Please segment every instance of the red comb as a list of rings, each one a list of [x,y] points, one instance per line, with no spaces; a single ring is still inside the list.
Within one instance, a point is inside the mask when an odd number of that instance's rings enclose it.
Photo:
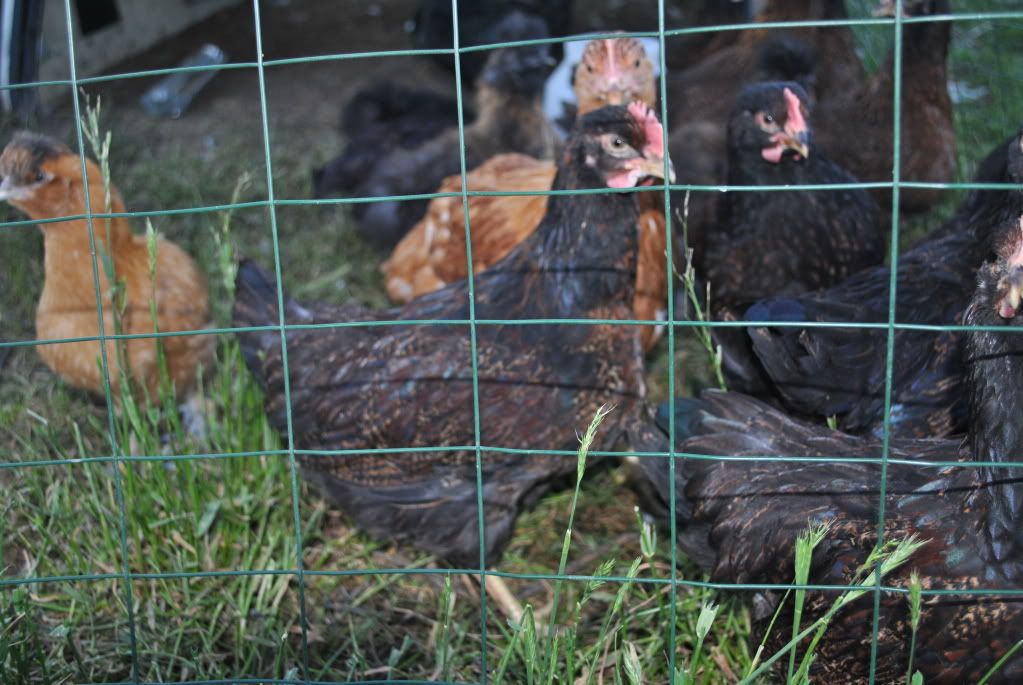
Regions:
[[[645,152],[652,152],[661,157],[664,155],[663,129],[652,108],[639,101],[634,101],[628,107],[629,114],[643,127],[646,140]]]
[[[806,122],[802,114],[800,100],[789,88],[785,88],[783,92],[787,105],[787,122],[786,129],[793,133],[803,132],[808,129]]]

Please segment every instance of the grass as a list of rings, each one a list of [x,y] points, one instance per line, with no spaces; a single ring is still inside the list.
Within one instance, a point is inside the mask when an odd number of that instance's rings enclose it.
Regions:
[[[132,677],[128,601],[130,596],[140,678],[152,681],[242,677],[296,677],[304,660],[297,579],[283,572],[297,566],[296,533],[301,532],[304,567],[321,574],[306,576],[309,677],[322,680],[433,679],[473,682],[480,678],[479,586],[456,574],[371,575],[380,568],[437,569],[433,559],[366,539],[304,485],[299,485],[300,532],[292,521],[290,472],[278,438],[263,417],[260,391],[247,374],[233,339],[224,335],[202,389],[212,408],[206,444],[197,444],[173,428],[166,412],[142,410],[116,423],[122,443],[131,435],[151,460],[122,463],[76,461],[110,454],[105,407],[59,383],[38,361],[31,347],[17,347],[0,371],[0,461],[59,460],[54,464],[0,469],[5,495],[0,523],[0,553],[4,579],[90,574],[95,580],[27,583],[0,590],[0,683],[107,682]],[[512,579],[508,585],[528,607],[525,621],[512,625],[492,610],[487,617],[489,675],[502,682],[567,682],[573,674],[587,682],[736,682],[778,656],[796,678],[806,654],[762,655],[748,644],[752,619],[741,599],[699,587],[680,587],[675,601],[677,644],[669,644],[670,602],[666,586],[643,582],[671,577],[669,549],[647,522],[635,520],[636,504],[620,470],[587,475],[574,490],[549,496],[522,518],[500,570],[515,573],[557,572],[629,579],[580,582]],[[108,110],[103,125],[114,131],[111,170],[131,209],[167,209],[265,198],[262,150],[247,135],[221,136],[213,153],[177,145],[150,145],[130,106]],[[1023,120],[1023,99],[1011,78],[1023,69],[1023,22],[957,23],[951,58],[952,91],[971,97],[956,105],[961,180],[969,180],[979,159]],[[344,208],[337,206],[278,207],[284,285],[303,299],[384,305],[377,255],[357,239]],[[219,212],[154,218],[154,227],[195,255],[208,277],[218,325],[230,321],[231,257],[237,251],[269,263],[272,252],[266,209]],[[0,228],[0,328],[7,339],[29,340],[42,279],[42,247],[37,230]],[[274,185],[278,197],[309,197],[309,162],[305,148],[274,143]],[[700,342],[680,334],[680,385],[688,390],[715,384]],[[937,213],[903,224],[903,247],[947,215],[963,193],[952,192]],[[127,589],[121,577],[125,567],[135,573],[246,572],[220,576],[135,579]],[[876,31],[860,30],[861,43],[875,64],[890,40]],[[653,396],[662,398],[668,361],[663,354],[648,371]],[[773,629],[811,637],[821,626],[799,624]],[[1006,1],[980,0],[968,9],[1011,9]],[[114,467],[120,470],[124,499],[123,521],[114,486]],[[173,459],[199,453],[246,454],[220,459]],[[678,577],[699,580],[699,571],[683,562]],[[677,648],[679,672],[669,673],[667,655]],[[863,15],[869,0],[851,0],[852,13]],[[4,206],[0,221],[23,218]],[[336,570],[364,571],[366,575],[329,575]],[[270,129],[274,142],[285,133]]]

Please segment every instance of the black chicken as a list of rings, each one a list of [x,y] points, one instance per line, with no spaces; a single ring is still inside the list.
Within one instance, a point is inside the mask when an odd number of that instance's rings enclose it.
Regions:
[[[542,159],[549,159],[555,154],[557,140],[555,132],[541,111],[543,86],[552,66],[546,44],[502,49],[492,53],[478,83],[476,120],[464,129],[466,169],[474,168],[497,153],[516,152]],[[455,127],[447,130],[415,149],[398,149],[380,159],[372,171],[351,193],[359,198],[433,193],[446,177],[460,172],[459,130]],[[393,200],[353,205],[353,212],[363,236],[373,243],[390,248],[424,215],[428,200]]]
[[[727,171],[723,160],[727,157],[726,128],[730,110],[742,88],[758,81],[795,81],[808,88],[818,103],[860,87],[864,79],[863,67],[855,49],[855,39],[850,27],[842,24],[792,29],[773,29],[749,28],[745,30],[713,33],[711,42],[722,41],[724,45],[706,58],[686,69],[668,74],[668,104],[678,113],[670,126],[669,150],[673,158],[688,160],[679,170],[679,183],[693,185],[720,185],[726,181]],[[756,23],[819,20],[840,22],[849,18],[843,0],[768,0],[757,3]],[[701,264],[704,253],[704,237],[717,230],[719,223],[717,193],[693,192],[689,196],[687,219],[688,244],[694,249],[695,264]],[[686,195],[680,192],[673,195],[673,206],[682,207]]]
[[[441,133],[458,125],[457,101],[454,97],[433,91],[407,88],[389,81],[382,81],[369,86],[355,94],[342,110],[340,128],[347,142],[344,152],[313,173],[314,197],[325,198],[336,192],[354,188],[368,176],[381,158],[396,149],[410,150],[421,146]],[[471,111],[465,113],[464,123],[468,125],[473,119]]]
[[[751,303],[767,295],[796,294],[838,283],[850,275],[884,260],[885,247],[879,211],[867,192],[858,188],[833,190],[735,191],[722,195],[719,228],[706,236],[707,252],[703,270],[709,283],[712,310],[719,319],[736,320]],[[838,184],[856,183],[856,179],[822,155],[813,143],[806,92],[796,83],[770,82],[748,86],[739,97],[728,123],[728,184],[739,186]],[[718,328],[714,332],[724,350],[727,371],[734,382],[751,391],[756,385],[757,371],[743,330]]]
[[[804,328],[787,326],[749,329],[752,345],[767,378],[789,408],[808,416],[837,417],[839,427],[848,432],[881,434],[884,427],[884,404],[888,329],[812,327]],[[896,321],[903,324],[951,325],[960,323],[972,289],[976,270],[990,254],[989,230],[1023,210],[1023,192],[1003,190],[974,190],[953,217],[926,239],[898,257]],[[966,401],[963,391],[962,333],[954,331],[895,330],[890,431],[903,437],[941,437],[965,429]],[[862,272],[829,289],[797,297],[772,298],[758,303],[746,312],[747,321],[888,323],[890,267],[878,267]],[[1023,134],[996,147],[982,163],[974,181],[978,183],[1023,183]]]
[[[468,326],[411,324],[291,330],[286,339],[296,449],[357,451],[344,457],[303,456],[304,472],[321,483],[327,495],[373,536],[406,540],[457,565],[475,567],[479,561],[476,489],[474,417],[470,331]],[[528,456],[491,451],[486,448],[576,449],[577,435],[603,404],[617,407],[603,425],[594,449],[610,449],[628,425],[649,419],[644,412],[643,356],[637,327],[574,325],[486,325],[477,326],[479,418],[488,563],[494,563],[508,541],[517,515],[561,477],[576,470],[573,457]],[[475,278],[475,316],[482,319],[631,318],[636,275],[638,199],[635,193],[551,197],[539,228],[502,260]],[[567,143],[553,185],[554,189],[627,188],[663,174],[664,156],[661,126],[648,106],[635,103],[628,107],[607,107],[585,115]],[[285,318],[292,324],[359,321],[469,319],[469,286],[461,281],[424,296],[401,308],[375,312],[355,307],[304,306],[288,301]],[[287,426],[280,339],[276,332],[249,332],[239,335],[247,363],[267,389],[266,406],[273,425],[282,430]],[[241,264],[233,322],[239,327],[277,323],[276,288],[253,263]],[[451,446],[447,452],[400,452],[428,446]],[[360,450],[391,449],[397,453],[365,454]]]
[[[374,83],[358,91],[342,109],[340,128],[346,140],[345,151],[319,170],[313,172],[314,195],[320,198],[355,189],[371,174],[378,163],[396,150],[413,150],[458,125],[457,101],[455,95],[429,90],[411,88],[389,81]],[[542,19],[516,11],[508,11],[492,28],[494,41],[513,41],[547,37],[548,33]],[[473,98],[467,96],[463,102],[464,111],[463,122],[467,126],[476,118]],[[487,52],[466,53],[465,59],[470,55],[482,65],[487,58]],[[477,67],[468,83],[474,83],[478,71]]]
[[[507,26],[509,17],[516,15],[542,20],[549,35],[564,36],[570,32],[573,0],[459,0],[459,46],[483,45],[539,37],[525,34],[508,34]],[[413,41],[417,49],[450,49],[453,45],[452,3],[448,0],[422,0],[414,18]],[[483,67],[485,57],[483,53],[474,51],[461,54],[460,70],[465,83],[470,85],[474,81]],[[453,71],[454,60],[448,55],[431,55],[431,59]],[[553,55],[559,62],[562,55],[562,44],[552,44]]]
[[[977,330],[967,334],[966,354],[969,433],[966,440],[891,440],[886,469],[884,539],[916,536],[925,543],[906,564],[884,578],[884,585],[906,587],[911,569],[919,570],[926,590],[963,590],[961,594],[925,596],[914,664],[928,683],[976,682],[1023,633],[1023,606],[1016,597],[998,596],[997,590],[1018,588],[1023,580],[1023,539],[1018,528],[1023,506],[1023,471],[1020,466],[936,467],[914,462],[972,461],[1001,464],[1015,461],[1023,451],[1023,436],[1017,414],[1023,395],[1023,333]],[[678,544],[718,582],[786,584],[794,580],[794,541],[810,522],[831,522],[830,531],[814,554],[809,577],[812,584],[847,585],[877,543],[882,465],[842,460],[882,456],[882,442],[872,437],[859,438],[795,420],[761,402],[739,394],[708,392],[699,400],[677,399],[675,427],[679,452],[736,457],[784,456],[786,461],[680,459],[676,464]],[[1020,303],[1023,290],[1023,218],[1020,214],[997,228],[997,258],[980,268],[976,292],[964,319],[969,326],[1023,325]],[[810,679],[837,683],[863,683],[867,678],[870,660],[873,597],[868,595],[836,614],[820,644]],[[902,594],[881,594],[876,682],[893,683],[905,678],[910,640],[907,598]],[[647,457],[640,464],[666,503],[670,495],[666,460]],[[790,638],[791,603],[787,603],[769,636],[767,655],[780,648]],[[836,593],[810,592],[803,626],[830,608]],[[1023,675],[1023,656],[1017,655],[1004,665],[992,682],[1019,682]],[[799,461],[807,457],[840,459],[831,463]]]

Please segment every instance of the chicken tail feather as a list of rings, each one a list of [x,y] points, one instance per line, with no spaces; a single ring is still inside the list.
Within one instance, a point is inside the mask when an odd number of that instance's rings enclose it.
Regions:
[[[275,282],[259,265],[249,259],[243,259],[239,265],[235,282],[236,296],[232,318],[233,326],[242,328],[275,325],[279,323],[277,291]],[[239,331],[238,338],[246,363],[252,369],[258,369],[261,365],[261,354],[280,340],[280,333],[276,330]]]

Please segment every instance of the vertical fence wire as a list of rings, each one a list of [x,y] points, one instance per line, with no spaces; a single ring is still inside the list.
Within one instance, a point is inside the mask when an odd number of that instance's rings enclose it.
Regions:
[[[210,69],[210,67],[167,69],[78,80],[75,62],[75,44],[70,0],[64,0],[64,19],[66,27],[70,77],[68,81],[42,82],[27,85],[65,84],[71,87],[75,124],[75,130],[83,176],[85,212],[84,217],[88,228],[91,264],[97,308],[99,334],[94,338],[100,345],[100,360],[103,377],[103,392],[107,407],[107,428],[111,451],[111,457],[80,460],[89,463],[111,463],[118,516],[121,560],[119,572],[115,573],[60,577],[61,580],[93,580],[102,578],[116,580],[122,584],[128,628],[128,638],[131,655],[131,683],[140,683],[143,675],[140,666],[134,600],[132,582],[137,579],[212,577],[267,572],[256,570],[240,570],[193,573],[133,573],[131,569],[126,506],[121,468],[136,461],[166,459],[166,456],[125,456],[119,442],[116,421],[116,404],[110,376],[110,361],[107,354],[107,341],[127,341],[137,337],[156,338],[179,334],[166,332],[135,336],[116,332],[112,334],[106,331],[97,245],[94,229],[94,219],[104,217],[109,220],[112,215],[105,211],[101,213],[93,211],[88,187],[86,153],[83,137],[78,87],[82,83],[89,83],[141,75]],[[311,678],[306,595],[306,575],[374,575],[386,573],[451,573],[453,570],[402,569],[357,571],[341,569],[335,572],[314,572],[304,568],[304,561],[297,457],[305,451],[295,449],[287,347],[287,331],[304,326],[290,325],[286,322],[282,281],[283,270],[276,213],[276,206],[320,201],[303,201],[281,200],[275,198],[269,120],[266,90],[265,69],[269,62],[264,58],[259,0],[253,0],[257,56],[256,61],[250,64],[233,65],[229,68],[254,68],[258,76],[264,159],[266,167],[267,199],[265,203],[241,203],[219,207],[223,209],[246,206],[266,206],[269,212],[275,275],[277,280],[278,323],[270,327],[280,334],[288,445],[286,450],[274,452],[274,456],[287,456],[289,467],[292,514],[295,530],[296,568],[283,571],[297,578],[298,586],[302,676],[301,680],[283,679],[235,679],[200,682],[215,683],[257,682],[298,683],[309,683]],[[529,578],[565,579],[569,576],[542,574],[518,574],[487,570],[485,535],[485,509],[483,473],[483,444],[481,438],[478,366],[477,325],[519,324],[530,325],[546,322],[542,321],[486,321],[476,318],[469,199],[473,195],[509,195],[525,193],[473,192],[468,187],[465,139],[464,104],[461,79],[461,54],[481,47],[463,47],[460,42],[457,0],[451,0],[453,37],[452,50],[407,50],[361,55],[333,55],[338,58],[363,57],[371,54],[410,55],[450,53],[454,60],[458,123],[461,188],[460,195],[464,215],[469,305],[469,320],[462,322],[449,322],[467,325],[469,330],[472,368],[474,439],[471,447],[475,456],[475,471],[479,533],[479,568],[465,570],[480,577],[480,683],[486,683],[488,678],[487,650],[488,646],[487,631],[488,611],[486,585],[488,575],[506,577]],[[921,185],[901,181],[901,155],[902,67],[903,27],[914,20],[904,21],[900,3],[896,3],[895,19],[889,21],[867,20],[850,20],[833,23],[837,25],[891,24],[894,38],[893,85],[894,116],[892,125],[893,155],[892,178],[891,183],[875,184],[858,184],[862,187],[890,186],[892,199],[890,248],[891,260],[889,280],[889,314],[887,323],[876,326],[885,330],[887,355],[885,364],[884,419],[880,460],[880,495],[878,503],[878,544],[882,544],[887,513],[886,507],[888,468],[890,461],[890,428],[893,386],[895,331],[906,327],[899,325],[896,319],[897,285],[896,273],[899,253],[899,209],[900,187]],[[669,490],[669,502],[671,537],[671,576],[667,582],[670,595],[669,656],[669,678],[673,677],[677,661],[677,593],[679,587],[696,587],[746,589],[800,588],[805,589],[836,590],[840,588],[817,585],[798,586],[794,585],[775,586],[763,584],[725,584],[679,579],[677,568],[678,557],[676,541],[676,488],[672,486]],[[666,250],[668,301],[667,339],[670,363],[668,369],[669,415],[674,417],[676,328],[688,326],[720,326],[722,322],[675,322],[673,268],[670,190],[675,189],[707,192],[723,189],[694,186],[671,186],[667,180],[668,155],[665,155],[665,181],[663,191],[665,210]],[[665,0],[657,0],[658,26],[656,33],[635,34],[657,38],[660,49],[660,113],[663,124],[665,147],[668,141],[668,109],[666,85],[666,36],[683,34],[687,31],[665,30]],[[876,675],[881,592],[901,592],[905,589],[886,587],[878,572],[872,589],[873,601],[871,636],[870,683],[874,682]],[[671,420],[669,431],[669,448],[667,453],[653,456],[668,459],[670,481],[674,484],[678,459],[699,458],[699,455],[675,454],[675,424]],[[588,320],[589,321],[553,322],[568,325],[590,324],[637,325],[651,325],[643,322]],[[1022,18],[1023,13],[1001,13],[956,15],[958,19],[979,18]],[[167,211],[123,213],[117,216],[155,216],[180,213],[172,210]],[[952,589],[924,590],[924,595],[963,594],[962,590]],[[749,30],[750,25],[710,27],[704,31]],[[271,61],[275,64],[310,62],[323,58],[305,57],[295,59]],[[12,580],[4,579],[0,587],[28,582],[43,582],[38,578]],[[783,22],[776,26],[821,26],[822,22]],[[558,450],[532,450],[531,454],[547,454],[554,458],[566,456]],[[180,455],[181,459],[194,458],[209,458],[239,455]],[[531,42],[562,42],[579,38],[568,37],[542,41],[524,41],[515,44],[527,44]],[[401,321],[397,322],[376,322],[380,324],[413,325],[436,323]],[[934,330],[967,330],[962,326],[932,326]],[[43,341],[2,343],[2,347],[38,343]],[[976,187],[976,184],[945,184],[938,187]],[[998,590],[999,594],[1023,594],[1019,589]],[[3,225],[43,223],[31,221],[8,222]],[[571,576],[576,580],[595,579],[590,576]],[[656,579],[636,579],[635,582],[661,582]],[[228,328],[214,331],[218,333],[242,330]],[[366,322],[350,322],[344,325],[370,325]],[[985,594],[974,589],[966,591],[972,594]],[[786,459],[781,454],[767,459]],[[494,44],[486,48],[494,48],[506,44]],[[743,327],[756,324],[744,321]],[[67,462],[54,460],[53,464],[62,464]],[[625,578],[611,578],[620,582]],[[999,21],[994,21],[997,32]],[[570,191],[580,194],[588,191]],[[775,188],[782,192],[788,188]],[[185,335],[198,333],[185,331]],[[430,197],[443,196],[431,193]],[[875,326],[858,326],[867,329]],[[387,199],[411,199],[405,197]],[[342,204],[347,200],[334,201]],[[1004,67],[999,60],[999,69]],[[49,345],[55,341],[45,341]]]
[[[477,329],[475,306],[475,271],[473,267],[465,139],[464,106],[461,77],[461,55],[458,10],[458,0],[451,0],[452,16],[454,73],[456,96],[461,188],[461,201],[463,213],[467,267],[466,277],[468,302],[473,414],[473,443],[479,547],[480,615],[480,655],[481,683],[486,683],[488,678],[487,657],[487,626],[488,604],[486,589],[487,567],[485,533],[485,509],[482,461],[478,366]]]
[[[903,28],[902,23],[903,11],[901,2],[895,2],[893,30],[894,35],[893,86],[893,114],[892,133],[893,149],[891,203],[891,221],[888,317],[887,325],[884,400],[884,411],[882,417],[882,447],[879,488],[877,546],[883,545],[886,514],[886,503],[888,464],[890,453],[892,391],[894,367],[894,340],[897,298],[897,272],[899,252],[899,221],[901,142],[901,104]],[[869,683],[874,685],[877,665],[881,591],[882,579],[880,558],[875,565],[875,580],[873,598]]]
[[[87,163],[86,149],[84,145],[75,58],[74,36],[70,0],[64,0],[64,15],[67,41],[70,83],[75,124],[74,128],[79,154],[87,228],[90,248],[90,259],[97,310],[100,356],[99,363],[106,409],[109,440],[113,457],[112,474],[118,515],[121,561],[121,571],[119,581],[122,586],[128,628],[131,659],[131,679],[138,684],[140,675],[130,554],[128,542],[126,507],[121,469],[121,447],[118,439],[115,415],[116,405],[110,382],[110,363],[107,352],[107,341],[101,283]],[[113,261],[113,248],[109,242],[105,242],[104,247],[111,262]],[[118,363],[118,374],[123,377],[124,371]],[[111,297],[111,308],[118,306]]]
[[[303,683],[309,680],[309,657],[302,528],[299,498],[299,485],[295,450],[289,367],[287,348],[287,332],[280,252],[273,179],[271,144],[263,58],[262,31],[260,13],[260,0],[252,0],[257,57],[257,71],[259,87],[260,108],[268,200],[276,285],[284,398],[286,413],[287,446],[290,476],[292,510],[296,540],[296,567],[298,583]]]
[[[670,324],[674,321],[674,288],[673,225],[671,219],[670,175],[669,171],[671,163],[668,145],[670,135],[667,102],[667,73],[664,0],[658,0],[659,87],[660,115],[663,129],[664,183],[665,188],[663,192],[667,298],[668,378],[668,416],[675,417],[676,377],[675,343],[676,327]],[[670,572],[668,641],[669,647],[669,665],[668,678],[673,679],[676,672],[679,647],[677,639],[678,545],[674,543],[677,539],[676,500],[676,487],[675,422],[673,418],[669,421],[668,436],[668,447],[669,513],[670,555],[671,568]]]

